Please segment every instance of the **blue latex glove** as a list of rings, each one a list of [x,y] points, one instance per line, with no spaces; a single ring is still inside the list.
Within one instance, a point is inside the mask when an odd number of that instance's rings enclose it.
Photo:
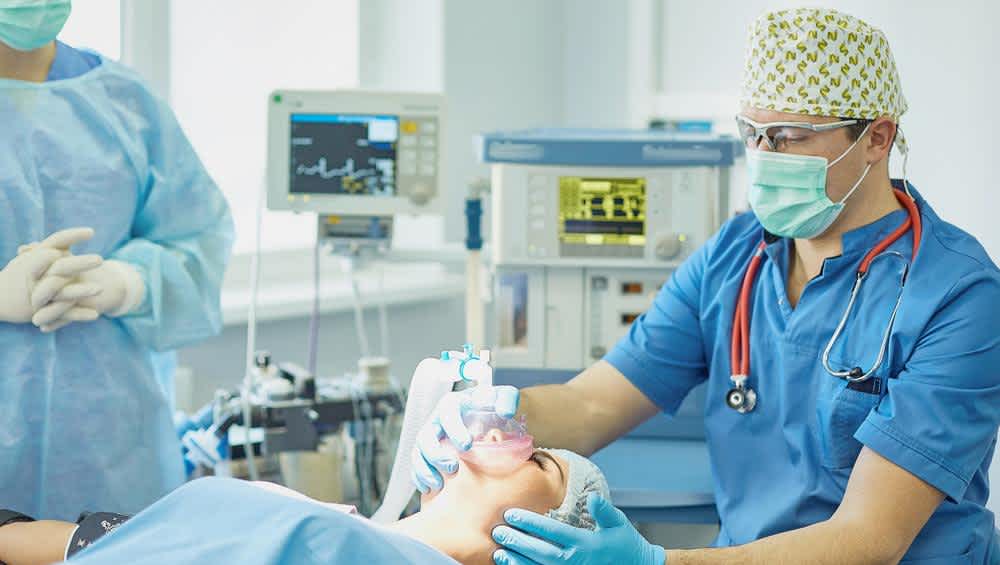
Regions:
[[[173,418],[174,425],[177,436],[181,443],[181,453],[183,458],[186,478],[190,479],[197,465],[195,457],[191,456],[189,447],[185,440],[187,434],[209,429],[213,422],[213,403],[208,403],[193,415],[189,416],[182,411],[175,411]],[[225,438],[221,439],[217,452],[220,460],[224,458],[228,450],[228,443]]]
[[[442,471],[448,475],[458,471],[458,459],[454,451],[442,446],[440,440],[447,437],[458,451],[465,451],[471,448],[473,439],[463,420],[463,415],[470,410],[494,410],[500,417],[511,418],[516,414],[519,401],[519,390],[511,386],[496,386],[491,389],[489,394],[472,395],[471,391],[449,392],[438,403],[424,426],[418,434],[416,445],[411,455],[413,481],[417,489],[424,493],[443,488]]]
[[[587,502],[588,508],[597,525],[596,530],[577,528],[523,509],[512,509],[505,512],[504,518],[511,527],[502,525],[493,529],[493,539],[503,547],[494,552],[494,562],[499,565],[592,565],[613,563],[617,565],[662,565],[667,562],[664,548],[651,544],[643,538],[630,522],[623,512],[595,493],[590,493]]]

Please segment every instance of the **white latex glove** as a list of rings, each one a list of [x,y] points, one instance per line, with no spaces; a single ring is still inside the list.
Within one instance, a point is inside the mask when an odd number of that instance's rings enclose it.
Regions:
[[[71,246],[91,238],[94,233],[92,228],[81,227],[62,230],[54,233],[41,242],[35,242],[19,247],[18,254],[22,255],[40,247],[55,249],[61,252],[66,260],[46,271],[44,277],[40,279],[31,294],[31,303],[35,311],[49,303],[57,294],[78,299],[94,296],[100,292],[100,288],[91,284],[81,283],[78,279],[78,274],[99,266],[103,260],[99,255],[88,255],[75,258],[70,250]]]
[[[40,295],[65,291],[68,296],[92,296],[99,292],[99,288],[76,285],[73,281],[78,274],[99,266],[103,259],[97,255],[72,256],[68,250],[71,246],[89,239],[93,236],[93,230],[86,228],[76,228],[57,232],[42,242],[23,250],[0,271],[0,320],[13,323],[30,322],[36,309],[32,303],[32,296],[39,288],[46,275],[52,277],[41,289]]]
[[[80,273],[77,278],[80,284],[90,285],[99,289],[99,294],[79,298],[68,286],[54,296],[50,302],[37,310],[32,318],[32,322],[41,328],[43,332],[51,332],[75,321],[82,321],[70,314],[76,309],[82,308],[95,311],[99,315],[117,317],[125,315],[132,311],[142,303],[145,292],[145,286],[142,278],[137,269],[128,263],[115,260],[106,260],[97,267],[88,271]],[[38,285],[44,284],[44,278]]]

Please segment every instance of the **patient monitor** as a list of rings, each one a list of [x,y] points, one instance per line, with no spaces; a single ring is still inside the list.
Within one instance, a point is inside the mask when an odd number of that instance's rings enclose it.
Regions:
[[[441,137],[444,109],[443,96],[438,94],[352,91],[304,91],[282,90],[271,94],[269,108],[267,207],[271,209],[343,215],[382,216],[403,213],[427,213],[439,210],[441,169],[443,165]]]

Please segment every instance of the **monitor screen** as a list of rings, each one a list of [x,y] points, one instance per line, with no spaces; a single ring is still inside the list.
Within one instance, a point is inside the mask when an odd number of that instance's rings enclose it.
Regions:
[[[291,194],[306,194],[395,197],[397,190],[396,166],[399,135],[399,117],[387,115],[332,114],[290,114],[290,175],[289,190]]]
[[[605,178],[559,177],[559,237],[562,242],[571,244],[645,246],[646,183],[644,178]]]

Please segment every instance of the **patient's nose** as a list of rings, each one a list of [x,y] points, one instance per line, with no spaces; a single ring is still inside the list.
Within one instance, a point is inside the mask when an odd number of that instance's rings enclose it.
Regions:
[[[489,443],[498,443],[504,441],[505,438],[503,432],[495,428],[488,431],[485,435],[485,441]]]

